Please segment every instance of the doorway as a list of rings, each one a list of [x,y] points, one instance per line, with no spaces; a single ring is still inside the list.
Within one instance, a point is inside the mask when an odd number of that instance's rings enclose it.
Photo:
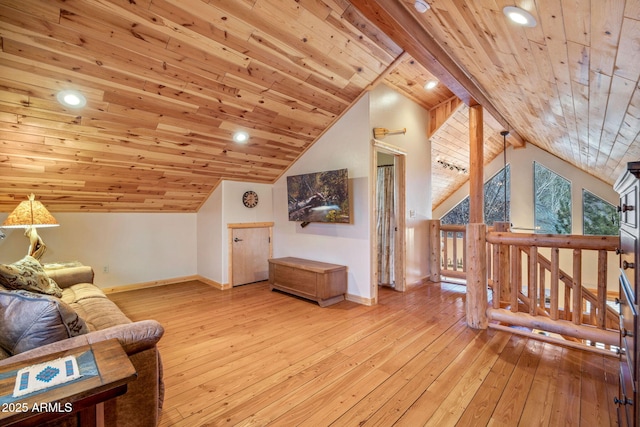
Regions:
[[[268,260],[272,255],[272,244],[271,240],[272,230],[271,226],[262,226],[254,224],[230,224],[229,231],[230,258],[229,279],[231,286],[237,286],[267,280],[268,278]]]
[[[373,180],[374,211],[372,219],[372,294],[374,303],[378,303],[378,286],[387,286],[402,292],[406,290],[405,232],[406,234],[405,207],[405,165],[406,153],[399,148],[374,139],[373,158],[372,162]]]
[[[381,152],[378,154],[376,184],[376,209],[377,213],[376,218],[377,251],[378,257],[377,267],[378,275],[378,285],[395,288],[395,263],[394,255],[396,247],[395,236],[397,232],[395,205],[396,207],[395,174],[394,155]]]

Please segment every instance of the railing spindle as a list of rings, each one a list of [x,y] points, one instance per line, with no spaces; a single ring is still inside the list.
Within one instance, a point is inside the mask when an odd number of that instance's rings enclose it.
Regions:
[[[521,276],[520,278],[521,269],[520,271],[521,257],[520,248],[516,246],[511,246],[511,251],[511,311],[515,313],[519,311],[518,302],[518,294],[521,289]]]
[[[467,236],[465,231],[463,234],[462,232],[462,241],[463,243],[462,248],[463,252],[462,265],[462,271],[466,272],[467,270]]]
[[[453,261],[453,271],[457,271],[458,270],[457,263],[457,254],[458,250],[457,245],[458,247],[457,238],[457,234],[458,234],[455,230],[452,234],[452,247],[453,255],[452,253]]]
[[[582,287],[582,254],[580,249],[574,249],[573,254],[573,324],[582,324],[583,310]]]
[[[492,291],[493,299],[493,308],[500,308],[502,298],[501,297],[504,293],[503,289],[504,284],[503,284],[500,272],[504,268],[508,268],[508,265],[501,265],[500,252],[500,245],[492,245],[492,250],[486,253],[492,253],[493,257],[492,264],[492,271],[493,287]]]
[[[558,320],[559,296],[560,279],[559,278],[559,248],[551,248],[551,268],[550,291],[550,315],[553,320]]]
[[[531,246],[528,261],[528,297],[530,300],[529,314],[534,315],[536,314],[537,300],[537,267],[538,261],[537,257],[538,249],[536,246]]]
[[[540,307],[546,312],[546,273],[544,266],[540,262],[538,273],[538,280],[539,284],[538,288],[539,296],[539,301]]]
[[[597,317],[597,326],[603,330],[606,326],[607,298],[607,252],[601,249],[598,253],[598,272],[597,295],[598,306],[596,307]]]
[[[444,242],[443,249],[443,270],[447,270],[449,269],[448,264],[448,231],[444,230],[442,232],[442,241]]]

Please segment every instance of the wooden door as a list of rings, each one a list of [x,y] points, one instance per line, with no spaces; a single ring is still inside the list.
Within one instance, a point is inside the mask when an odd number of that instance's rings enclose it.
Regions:
[[[270,252],[270,229],[265,227],[260,227],[256,228],[237,228],[233,229],[232,234],[231,248],[232,254],[232,276],[231,281],[233,286],[241,285],[269,279],[268,278],[268,260]]]

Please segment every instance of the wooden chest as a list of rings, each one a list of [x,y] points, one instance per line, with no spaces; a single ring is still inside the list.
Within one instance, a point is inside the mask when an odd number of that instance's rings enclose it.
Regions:
[[[336,303],[343,300],[347,291],[347,267],[345,266],[297,258],[291,257],[269,259],[269,281],[271,289],[276,289],[315,301],[322,307]]]

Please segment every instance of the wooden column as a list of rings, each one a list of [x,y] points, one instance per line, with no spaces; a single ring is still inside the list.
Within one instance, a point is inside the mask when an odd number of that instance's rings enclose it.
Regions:
[[[488,307],[487,289],[486,248],[486,224],[467,224],[466,238],[468,259],[467,274],[466,311],[467,325],[472,328],[479,329],[486,329],[488,326],[488,319],[486,311]]]
[[[441,232],[440,227],[440,220],[428,220],[429,234],[429,280],[433,282],[439,282],[441,275],[441,240],[440,236]]]
[[[484,197],[483,166],[484,162],[483,155],[483,111],[481,105],[474,105],[469,108],[470,152],[470,202],[469,223],[484,223]]]
[[[486,245],[486,226],[484,222],[483,164],[483,111],[481,105],[472,105],[469,112],[470,148],[470,206],[469,221],[466,234],[466,247],[468,259],[467,272],[466,314],[468,327],[485,330],[488,326],[488,319],[486,311],[488,307],[487,288]]]

